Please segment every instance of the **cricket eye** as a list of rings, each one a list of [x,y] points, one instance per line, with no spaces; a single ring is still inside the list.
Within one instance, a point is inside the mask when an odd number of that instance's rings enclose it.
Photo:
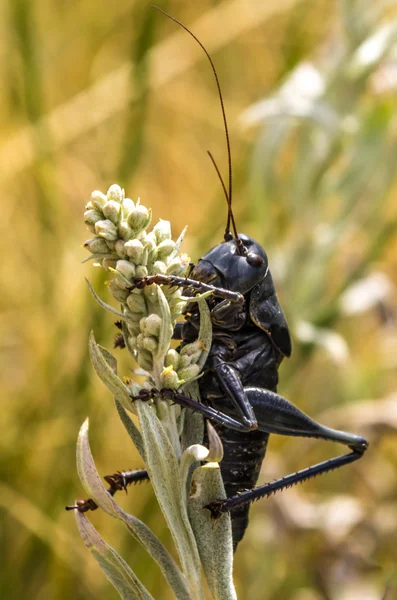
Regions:
[[[247,262],[250,266],[254,268],[258,268],[262,266],[264,262],[264,259],[260,256],[259,255],[252,252],[249,252],[246,257]]]

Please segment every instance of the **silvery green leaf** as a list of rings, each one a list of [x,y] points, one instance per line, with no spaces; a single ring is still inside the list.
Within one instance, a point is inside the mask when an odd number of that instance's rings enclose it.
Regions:
[[[186,225],[177,239],[175,243],[175,245],[174,249],[169,258],[169,260],[174,259],[172,258],[176,257],[179,251],[186,232],[187,231],[187,227]]]
[[[135,358],[136,358],[137,353],[135,349],[131,347],[131,346],[129,342],[129,332],[128,330],[126,321],[122,320],[122,331],[125,344],[127,349],[131,355]]]
[[[152,596],[137,578],[134,573],[127,564],[112,547],[107,544],[99,534],[84,514],[77,511],[75,513],[78,530],[86,546],[88,547],[109,580],[116,589],[123,600],[151,600]]]
[[[85,490],[88,496],[92,498],[99,507],[112,516],[116,516],[115,511],[115,502],[107,491],[96,469],[91,452],[89,444],[88,435],[89,420],[87,418],[81,427],[78,436],[76,458],[78,475]]]
[[[196,463],[204,462],[208,457],[209,453],[209,449],[204,446],[200,444],[193,444],[186,449],[183,453],[181,459],[179,467],[180,471],[180,477],[182,489],[183,502],[186,506],[187,502],[187,490],[189,482],[189,475],[191,471],[192,466]]]
[[[185,578],[182,574],[172,558],[149,528],[143,522],[122,510],[107,491],[96,469],[89,444],[88,435],[88,420],[86,420],[80,429],[77,447],[77,467],[80,479],[88,495],[93,498],[97,505],[110,515],[122,521],[136,540],[140,542],[147,551],[158,564],[178,600],[191,600],[196,596],[190,596]]]
[[[221,440],[215,429],[208,420],[206,422],[209,445],[209,449],[201,444],[194,444],[188,447],[183,453],[180,462],[180,479],[181,481],[184,504],[187,504],[187,499],[186,495],[188,487],[190,487],[190,483],[189,476],[192,471],[192,467],[197,463],[206,461],[211,462],[220,462],[223,457],[223,448]]]
[[[124,407],[131,412],[133,412],[131,398],[131,393],[129,389],[121,380],[117,375],[116,370],[117,363],[110,353],[105,349],[100,347],[96,342],[92,331],[89,338],[89,351],[91,362],[95,370],[99,377],[114,396]]]
[[[106,258],[117,260],[118,256],[114,254],[109,251],[109,253],[107,254],[100,254],[98,253],[89,255],[84,259],[80,262],[83,264],[90,261],[95,260],[102,260]]]
[[[115,399],[116,407],[121,420],[127,432],[131,438],[141,457],[145,462],[145,453],[144,446],[141,433],[140,432],[123,406],[117,399]]]
[[[160,331],[158,346],[155,355],[155,361],[159,360],[162,362],[161,369],[164,363],[164,358],[169,348],[170,342],[172,335],[172,327],[170,309],[169,305],[165,296],[160,286],[158,286],[158,305],[160,309],[160,315],[162,319],[162,324]]]
[[[142,434],[145,446],[146,465],[156,496],[167,522],[176,545],[184,573],[187,579],[192,598],[196,599],[203,598],[200,562],[196,544],[183,500],[182,490],[179,475],[179,465],[169,439],[161,422],[146,402],[136,401]]]
[[[200,320],[199,339],[203,341],[205,349],[203,350],[198,362],[198,366],[202,369],[206,361],[211,347],[212,341],[212,324],[210,311],[207,302],[203,299],[199,299],[198,303],[200,314]]]
[[[219,467],[217,463],[210,463],[195,470],[192,477],[192,491],[188,504],[188,510],[190,519],[195,536],[206,578],[214,600],[238,600],[234,586],[232,574],[233,564],[233,547],[230,517],[228,513],[224,513],[214,522],[209,511],[204,509],[207,504],[217,499],[225,498],[225,492]]]
[[[204,432],[204,420],[201,414],[195,411],[185,410],[184,413],[184,425],[181,437],[181,447],[183,452],[188,447],[194,444],[198,444],[202,443]],[[197,380],[189,383],[186,387],[184,385],[184,391],[192,398],[197,401],[200,401],[200,397]]]
[[[129,316],[124,313],[119,311],[103,301],[97,294],[91,285],[90,282],[86,279],[87,284],[89,288],[95,299],[101,307],[115,315],[119,317],[122,321],[126,321],[134,325],[134,321],[128,317]]]

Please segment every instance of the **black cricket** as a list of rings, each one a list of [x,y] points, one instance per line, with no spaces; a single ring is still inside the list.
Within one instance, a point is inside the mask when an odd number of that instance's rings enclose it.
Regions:
[[[208,152],[220,179],[228,205],[227,222],[223,241],[204,255],[192,269],[188,278],[158,275],[136,279],[133,287],[141,288],[152,283],[183,287],[188,295],[208,291],[214,292],[207,298],[213,326],[213,341],[199,385],[202,403],[198,403],[188,396],[171,389],[142,391],[137,398],[145,400],[157,395],[198,412],[212,421],[223,443],[224,457],[220,465],[227,498],[207,505],[214,519],[224,512],[231,513],[234,549],[243,537],[248,523],[249,506],[252,502],[270,494],[358,460],[368,447],[367,441],[360,436],[331,429],[319,424],[277,393],[278,369],[283,359],[291,355],[291,343],[289,329],[282,309],[278,301],[265,252],[258,243],[246,235],[238,234],[232,211],[232,177],[230,143],[224,106],[218,77],[210,55],[194,34],[181,23],[160,9],[155,7],[182,27],[197,41],[209,59],[216,80],[225,128],[229,167],[229,185],[227,190],[213,157]],[[302,437],[319,438],[344,444],[351,452],[309,467],[275,481],[255,488],[270,434]],[[175,327],[174,338],[181,340],[181,346],[197,339],[200,322],[199,308],[191,309],[190,305],[184,321]],[[111,495],[133,483],[149,478],[146,470],[120,472],[106,477]],[[83,512],[96,509],[95,501],[88,499],[68,508]]]

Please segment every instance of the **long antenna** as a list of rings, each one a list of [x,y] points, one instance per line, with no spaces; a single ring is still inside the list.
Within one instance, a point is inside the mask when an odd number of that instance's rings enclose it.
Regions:
[[[225,131],[227,149],[229,178],[228,194],[215,162],[211,154],[209,153],[212,161],[215,167],[222,184],[228,203],[228,214],[225,232],[225,240],[230,231],[230,222],[232,222],[236,240],[239,247],[240,247],[239,240],[236,229],[232,212],[232,168],[231,151],[229,135],[226,116],[222,94],[218,77],[214,64],[210,55],[199,39],[185,25],[158,6],[153,5],[152,7],[160,12],[183,28],[186,32],[190,34],[203,50],[209,61],[216,81],[221,107]]]
[[[225,234],[225,238],[227,233],[231,234],[230,233],[230,220],[231,220],[234,232],[235,238],[238,244],[240,241],[237,231],[232,210],[231,209],[231,203],[222,177],[218,167],[213,156],[210,151],[207,150],[207,154],[208,154],[212,162],[222,186],[226,199],[228,206],[228,219]]]

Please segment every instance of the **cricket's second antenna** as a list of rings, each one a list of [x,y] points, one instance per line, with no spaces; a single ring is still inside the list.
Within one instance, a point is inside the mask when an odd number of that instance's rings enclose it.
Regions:
[[[162,9],[156,6],[152,7],[157,10],[169,18],[183,28],[186,32],[190,34],[203,50],[209,60],[216,82],[222,113],[225,131],[228,159],[228,169],[229,173],[228,190],[227,190],[215,161],[211,153],[209,151],[208,153],[217,173],[222,185],[228,206],[228,211],[227,222],[224,236],[225,240],[230,239],[230,223],[232,223],[234,234],[239,250],[243,251],[244,247],[238,235],[232,210],[232,166],[230,142],[227,122],[223,99],[218,76],[212,59],[210,55],[200,40],[185,25]]]

